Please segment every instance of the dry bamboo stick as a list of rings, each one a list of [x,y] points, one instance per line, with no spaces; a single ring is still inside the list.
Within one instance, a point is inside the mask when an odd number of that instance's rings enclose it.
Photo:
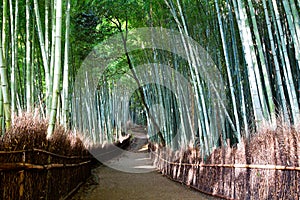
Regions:
[[[17,151],[0,151],[0,154],[14,154],[26,152],[28,150],[21,150]]]
[[[74,167],[75,167],[87,164],[91,162],[91,160],[83,162],[74,164],[56,164],[40,165],[36,165],[28,163],[0,163],[0,170],[8,170],[25,169],[35,169],[42,170],[46,169],[48,170],[54,168]]]
[[[91,158],[91,156],[67,156],[61,155],[46,151],[47,150],[35,149],[35,148],[31,150],[27,150],[11,151],[0,151],[0,154],[14,154],[28,152],[40,152],[50,155],[62,158],[72,159],[81,158],[79,159],[87,158]]]
[[[44,169],[44,167],[40,165],[35,165],[27,163],[0,163],[0,169],[3,170],[19,169]]]
[[[52,155],[58,157],[71,159],[80,158],[91,158],[91,156],[67,156],[61,155],[46,151],[47,150],[43,150],[34,148],[32,151],[36,152],[40,152],[45,153],[49,155]]]
[[[47,169],[55,168],[70,167],[75,167],[87,164],[91,162],[92,161],[85,161],[87,162],[83,162],[74,164],[51,164],[45,165],[43,166]]]

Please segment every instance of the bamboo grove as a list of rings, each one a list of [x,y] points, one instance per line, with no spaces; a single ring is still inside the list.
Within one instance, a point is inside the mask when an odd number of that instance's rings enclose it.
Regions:
[[[261,127],[267,124],[274,128],[279,121],[292,125],[299,122],[300,84],[300,43],[299,0],[157,0],[153,1],[133,0],[102,1],[44,0],[3,0],[1,5],[2,17],[0,68],[2,89],[0,95],[0,122],[3,130],[9,128],[13,116],[25,110],[30,113],[35,110],[45,117],[49,118],[48,137],[52,133],[56,121],[84,133],[91,142],[112,142],[121,138],[128,122],[147,125],[151,140],[176,148],[191,144],[196,145],[208,155],[217,145],[231,145],[251,136]],[[161,27],[189,37],[199,44],[207,54],[202,53],[183,38],[171,38],[174,42],[168,46],[174,53],[179,43],[183,45],[184,57],[160,49],[150,48],[125,53],[128,46],[135,42],[126,37],[128,32],[141,27]],[[86,69],[82,65],[94,47],[104,49],[99,58],[110,54],[114,49],[106,48],[103,42],[116,34],[121,34],[118,59],[107,59],[105,72],[92,90],[88,89],[89,80],[82,82],[75,81],[80,70]],[[204,76],[206,70],[199,71],[194,65],[200,65],[202,55],[208,55],[214,64],[213,68],[220,76],[215,78],[219,88],[215,89]],[[168,64],[175,71],[169,72],[171,89],[162,86],[167,83],[162,70],[155,71],[160,64]],[[116,88],[120,82],[126,85],[138,85],[134,94],[127,94],[125,90]],[[191,88],[184,88],[176,77],[176,71],[187,80]],[[149,70],[155,74],[151,84],[138,81],[148,76]],[[151,69],[138,72],[137,66],[155,63]],[[193,103],[183,103],[187,99],[193,99]],[[117,89],[122,92],[114,93]],[[80,89],[76,90],[77,84]]]
[[[60,116],[62,123],[67,124],[66,120],[68,111],[68,101],[69,97],[68,93],[68,68],[69,62],[68,55],[69,49],[70,5],[70,1],[64,2],[64,6],[61,1],[46,1],[42,3],[36,0],[32,1],[28,0],[24,1],[3,0],[2,7],[1,56],[1,85],[2,83],[1,98],[0,121],[3,131],[11,126],[11,122],[14,116],[22,111],[33,112],[35,108],[41,113],[43,117],[49,116],[49,136],[51,135],[55,122],[57,108],[61,109]],[[62,46],[62,15],[63,5],[65,14],[65,53],[61,54]],[[64,72],[63,76],[67,78],[63,80],[63,93],[60,92],[60,83],[62,64],[62,60],[64,60],[63,66]],[[58,98],[63,99],[62,104],[58,105]]]

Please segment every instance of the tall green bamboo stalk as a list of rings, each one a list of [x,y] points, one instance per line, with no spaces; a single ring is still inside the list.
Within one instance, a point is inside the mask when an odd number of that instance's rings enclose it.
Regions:
[[[1,55],[0,58],[0,70],[1,86],[3,98],[3,106],[5,121],[5,127],[7,130],[10,126],[11,120],[11,111],[9,94],[8,85],[6,59],[7,59],[5,55],[6,55],[7,41],[7,37],[8,29],[7,31],[8,14],[8,10],[7,0],[3,0],[3,8],[2,27],[2,40],[0,50]]]
[[[66,24],[65,43],[64,63],[63,83],[62,100],[62,110],[63,114],[62,115],[63,123],[66,129],[68,126],[68,122],[69,104],[68,106],[69,100],[69,44],[70,24],[70,9],[71,3],[70,5],[70,0],[67,1],[66,18]]]
[[[31,96],[31,57],[31,43],[30,39],[31,39],[30,20],[30,0],[26,0],[26,108],[27,112],[31,112],[32,108],[31,107],[31,100],[30,102]]]
[[[3,104],[5,120],[5,128],[8,129],[9,129],[11,122],[11,110],[9,94],[8,85],[7,73],[7,69],[5,61],[3,58],[2,54],[0,53],[0,70],[1,82],[1,86],[3,98]],[[2,52],[3,51],[2,47],[2,43],[0,47],[0,52]]]
[[[295,5],[293,1],[291,1],[291,7],[288,1],[282,1],[288,23],[289,30],[290,30],[293,41],[294,48],[296,49],[295,53],[296,61],[298,65],[298,66],[300,70],[300,51],[297,51],[297,49],[300,49],[300,31],[299,16],[297,12],[295,11],[296,7],[292,8],[292,6],[296,6]]]
[[[45,37],[44,35],[45,41],[45,49],[46,57],[49,58],[49,0],[45,0],[45,21],[44,19],[45,24],[44,22],[45,28]],[[48,62],[49,64],[49,59]]]
[[[234,91],[235,90],[233,84],[230,66],[229,59],[228,51],[225,37],[222,20],[219,8],[218,2],[219,1],[215,0],[216,11],[217,11],[221,37],[223,48],[223,52],[225,57],[225,61],[227,72],[227,76],[228,78],[231,95],[231,98],[234,112],[234,116],[237,134],[240,135],[241,135],[240,130],[240,126],[237,108],[236,99]],[[238,136],[238,142],[240,142],[241,137],[240,139]]]
[[[273,56],[276,74],[277,81],[277,85],[279,89],[279,93],[281,100],[281,108],[283,112],[285,122],[289,123],[289,118],[288,114],[287,107],[286,99],[283,86],[279,63],[276,51],[271,24],[269,17],[269,14],[266,2],[266,0],[263,0],[263,4],[265,16],[265,19],[267,24],[268,34],[270,41],[272,54]]]
[[[255,15],[255,11],[252,2],[252,0],[247,0],[250,12],[251,20],[252,20],[254,36],[255,36],[256,48],[258,52],[259,62],[260,60],[260,66],[262,70],[262,77],[264,82],[266,94],[266,98],[264,98],[263,103],[268,104],[263,106],[265,107],[268,105],[268,108],[265,108],[267,111],[269,107],[269,112],[265,112],[265,117],[269,122],[269,119],[272,123],[272,121],[276,123],[275,116],[275,106],[273,101],[273,97],[271,87],[269,75],[266,65],[266,58],[264,54],[260,36],[258,28],[257,21]],[[260,93],[263,93],[263,90],[261,88]],[[257,73],[260,70],[256,70]]]
[[[49,79],[49,89],[48,94],[45,95],[47,96],[46,101],[47,108],[46,111],[46,115],[49,116],[51,111],[52,96],[53,88],[53,83],[55,60],[55,46],[56,42],[55,42],[56,24],[56,18],[53,16],[56,16],[56,10],[57,0],[51,0],[51,8],[52,14],[51,12],[52,18],[51,16],[52,27],[52,31],[51,36],[52,34],[51,43],[51,56],[49,70],[50,74]]]
[[[42,56],[43,63],[45,74],[45,78],[46,94],[49,94],[49,90],[48,92],[50,86],[49,81],[50,83],[50,77],[48,60],[46,47],[45,44],[44,35],[43,33],[41,19],[40,20],[39,6],[37,0],[34,0],[34,9],[36,18],[36,22],[38,30],[38,35],[40,44],[40,48]],[[48,98],[48,96],[45,97]]]
[[[55,41],[55,52],[54,73],[53,85],[52,98],[51,111],[50,115],[49,124],[47,131],[47,138],[50,138],[54,130],[56,121],[57,113],[58,99],[60,95],[59,86],[60,82],[61,70],[61,38],[62,32],[61,34],[62,28],[62,2],[61,0],[57,0],[56,5],[56,23],[55,28],[56,26]]]
[[[11,43],[11,74],[10,76],[11,80],[10,84],[11,90],[11,104],[12,122],[16,109],[15,101],[16,103],[15,95],[15,70],[17,61],[16,59],[16,55],[15,55],[17,51],[16,48],[16,40],[15,35],[16,37],[15,30],[16,30],[15,27],[16,24],[14,22],[15,18],[13,10],[12,0],[9,0],[10,20],[10,25]]]
[[[259,90],[258,85],[261,85],[259,79],[260,81],[260,76],[258,71],[254,69],[257,64],[256,55],[252,52],[254,51],[251,33],[251,31],[249,27],[249,23],[245,11],[244,3],[240,0],[233,0],[233,3],[238,26],[242,43],[245,61],[246,61],[248,70],[248,79],[250,86],[251,95],[254,113],[255,121],[256,126],[259,127],[261,123],[262,123],[264,118],[263,116],[263,112],[262,101],[265,99],[262,99],[262,93],[259,93]]]
[[[277,6],[277,2],[274,0],[272,0],[272,5],[270,1],[269,5],[273,8],[273,14],[275,18],[275,22],[274,23],[277,27],[276,31],[278,31],[276,36],[280,37],[279,38],[279,44],[280,48],[279,48],[283,58],[281,59],[282,61],[283,66],[285,66],[283,70],[284,71],[284,75],[287,82],[287,89],[293,120],[294,122],[298,121],[300,113],[299,112],[299,106],[298,102],[295,88],[292,74],[290,60],[288,55],[285,36],[280,18],[279,11]]]

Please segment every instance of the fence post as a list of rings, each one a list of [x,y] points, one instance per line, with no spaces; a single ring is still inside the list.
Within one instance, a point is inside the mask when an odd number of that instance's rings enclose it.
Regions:
[[[19,199],[22,199],[23,198],[24,190],[24,179],[25,175],[24,174],[24,170],[22,170],[18,173],[20,173],[19,178]],[[25,164],[26,162],[26,153],[24,150],[22,157],[22,163]]]
[[[46,181],[45,196],[45,198],[46,200],[51,199],[48,195],[52,193],[49,192],[49,181],[51,178],[51,173],[50,169],[47,168],[46,171],[47,169]],[[51,155],[49,155],[47,160],[47,164],[50,165],[51,163]]]

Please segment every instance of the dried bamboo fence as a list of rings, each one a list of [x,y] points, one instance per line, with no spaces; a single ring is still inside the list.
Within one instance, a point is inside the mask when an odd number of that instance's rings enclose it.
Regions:
[[[30,150],[8,151],[0,151],[0,199],[23,200],[45,199],[54,200],[63,199],[90,176],[91,168],[91,156],[66,156],[53,153],[39,149],[34,149]]]
[[[294,129],[287,129],[279,128],[274,131],[267,131],[254,137],[249,143],[243,143],[237,148],[217,148],[205,162],[201,157],[201,153],[196,149],[190,149],[186,151],[182,151],[174,152],[170,150],[156,148],[151,146],[155,166],[160,170],[162,174],[173,180],[187,185],[201,192],[225,199],[300,199],[300,144],[299,142],[300,136],[299,132]]]
[[[38,199],[55,200],[63,199],[68,196],[71,192],[90,176],[91,170],[91,156],[80,138],[75,136],[70,130],[65,130],[64,127],[57,125],[52,137],[53,138],[47,139],[47,130],[48,124],[47,120],[34,115],[30,113],[24,113],[14,118],[13,126],[8,129],[4,135],[0,139],[0,199],[7,200],[34,200]]]

